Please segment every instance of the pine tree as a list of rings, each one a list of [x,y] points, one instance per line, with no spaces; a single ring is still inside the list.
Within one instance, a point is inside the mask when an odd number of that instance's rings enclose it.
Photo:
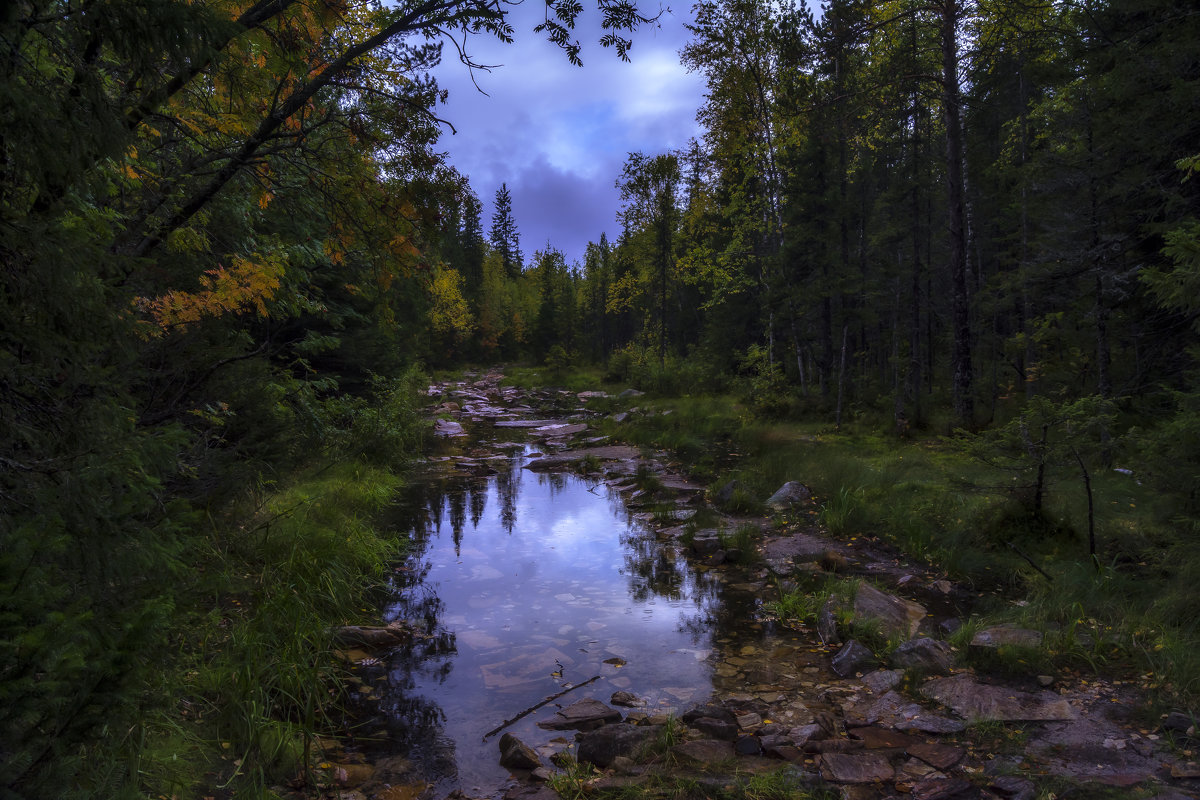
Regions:
[[[519,236],[513,215],[511,195],[506,184],[502,184],[496,195],[490,235],[490,241],[495,251],[500,255],[507,275],[511,278],[519,277],[523,267],[523,258],[519,245]]]

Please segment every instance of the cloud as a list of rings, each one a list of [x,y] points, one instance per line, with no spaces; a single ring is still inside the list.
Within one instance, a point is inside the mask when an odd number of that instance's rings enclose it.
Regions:
[[[542,19],[541,3],[516,6],[512,18],[518,40],[509,47],[490,39],[472,42],[470,53],[479,63],[502,64],[490,72],[475,72],[475,79],[488,96],[476,91],[468,71],[450,52],[436,73],[439,83],[450,91],[450,101],[438,112],[458,129],[457,135],[444,135],[439,145],[458,169],[469,176],[484,205],[485,228],[490,225],[492,199],[502,182],[513,192],[514,213],[526,255],[544,247],[547,239],[566,254],[568,262],[582,258],[586,243],[606,231],[614,238],[619,197],[613,185],[628,151],[656,152],[683,147],[689,138],[699,133],[694,114],[703,100],[703,81],[680,66],[677,53],[688,37],[681,18],[665,14],[660,27],[635,33],[630,63],[621,62],[613,51],[598,46],[600,32],[596,9],[587,9],[579,29],[585,67],[571,67],[562,52],[530,30]]]

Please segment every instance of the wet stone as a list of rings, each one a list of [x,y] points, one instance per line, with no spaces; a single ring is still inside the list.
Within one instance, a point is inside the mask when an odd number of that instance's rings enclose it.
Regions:
[[[687,724],[709,737],[725,741],[734,741],[738,735],[738,727],[735,723],[731,723],[708,717],[699,717]]]
[[[903,681],[903,671],[899,669],[886,670],[880,669],[863,676],[862,681],[873,694],[882,694],[898,686]]]
[[[646,705],[646,702],[632,693],[625,691],[618,691],[613,693],[610,699],[610,703],[615,706],[630,707],[641,707]]]
[[[740,755],[761,755],[763,751],[761,743],[758,737],[751,735],[743,735],[736,738],[734,745],[735,752]]]
[[[736,726],[737,722],[737,717],[731,710],[720,705],[709,703],[691,709],[684,713],[681,718],[685,724],[691,724],[691,722],[702,717],[706,717],[722,721]]]
[[[621,718],[621,713],[597,700],[589,698],[577,702],[557,712],[551,719],[539,722],[537,726],[547,730],[566,730],[570,729],[591,730],[599,727],[607,723],[618,722]]]
[[[820,767],[822,777],[829,781],[836,783],[856,784],[871,783],[893,780],[895,772],[885,756],[876,753],[846,754],[831,753],[822,756]]]
[[[874,654],[867,648],[855,640],[851,640],[845,644],[833,658],[831,666],[836,673],[844,677],[857,673],[877,664]]]
[[[918,603],[883,592],[867,583],[863,583],[858,587],[854,602],[854,611],[857,617],[875,620],[887,635],[898,634],[907,637],[915,635],[920,624],[926,614],[925,608]]]
[[[505,733],[499,741],[500,755],[500,764],[506,768],[530,770],[537,769],[541,764],[536,752],[518,738],[510,733]]]

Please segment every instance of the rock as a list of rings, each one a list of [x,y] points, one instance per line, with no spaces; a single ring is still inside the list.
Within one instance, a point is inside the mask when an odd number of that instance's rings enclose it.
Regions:
[[[1160,726],[1161,730],[1169,732],[1188,734],[1195,724],[1194,718],[1190,715],[1182,712],[1171,711],[1163,720]]]
[[[625,691],[617,691],[612,694],[610,698],[610,702],[613,706],[632,707],[642,707],[646,705],[646,702],[632,693]]]
[[[922,694],[947,706],[968,720],[986,719],[1005,721],[1050,721],[1075,719],[1075,713],[1066,700],[1056,694],[1049,692],[1033,693],[981,683],[968,674],[963,673],[949,677],[934,679],[925,683],[921,689]]]
[[[607,768],[619,757],[631,758],[648,742],[653,739],[659,729],[655,726],[636,726],[625,723],[618,723],[604,726],[582,735],[578,741],[577,757],[579,761],[590,763],[602,768]]]
[[[1015,625],[1006,623],[982,629],[975,633],[970,643],[970,647],[979,648],[994,649],[1004,646],[1037,647],[1041,646],[1043,639],[1042,634],[1037,631],[1021,628]]]
[[[851,784],[874,783],[893,779],[895,772],[884,755],[877,753],[845,754],[830,753],[822,756],[820,767],[822,777],[829,782]]]
[[[706,556],[722,550],[722,544],[719,531],[715,529],[701,529],[694,533],[690,547],[695,554],[702,556]]]
[[[989,788],[1007,800],[1035,800],[1037,793],[1037,787],[1032,781],[1016,776],[998,776],[991,781]]]
[[[939,621],[936,627],[937,633],[943,637],[949,637],[958,631],[962,626],[962,621],[955,617],[949,617]]]
[[[369,764],[348,763],[333,764],[330,768],[330,776],[335,784],[342,788],[352,788],[360,786],[370,780],[374,776],[375,767]]]
[[[465,436],[466,432],[461,424],[453,420],[437,419],[435,422],[435,434],[439,436],[454,437]]]
[[[1193,779],[1200,778],[1200,765],[1193,763],[1176,763],[1171,765],[1170,772],[1172,778],[1179,779]]]
[[[877,698],[845,708],[848,726],[853,727],[876,724],[890,726],[902,731],[918,731],[938,734],[959,732],[965,728],[963,723],[937,714],[915,703],[908,702],[903,696],[894,691],[890,691]]]
[[[797,746],[802,746],[810,740],[817,740],[823,738],[828,735],[820,724],[815,723],[811,723],[792,729],[789,734],[793,744]]]
[[[850,564],[847,558],[840,553],[834,550],[826,550],[820,554],[818,561],[819,565],[824,571],[838,573],[849,571]]]
[[[803,751],[799,748],[793,745],[785,744],[773,744],[768,747],[764,745],[764,750],[766,755],[793,763],[801,763],[806,757]]]
[[[499,747],[501,752],[500,761],[501,766],[512,769],[534,770],[541,766],[540,760],[536,752],[518,738],[510,733],[504,733],[499,742]]]
[[[854,603],[854,612],[858,618],[874,620],[881,626],[885,635],[890,636],[898,634],[907,638],[915,635],[921,622],[926,614],[926,609],[918,603],[885,593],[866,583],[861,583],[857,590]]]
[[[615,422],[619,424],[623,423],[630,419],[630,414],[626,412],[619,412],[619,413],[612,415],[611,419]]]
[[[823,643],[828,646],[841,643],[836,617],[836,610],[840,602],[834,595],[830,595],[822,606],[817,616],[817,631]]]
[[[724,706],[713,703],[709,703],[687,710],[680,718],[686,724],[691,724],[694,720],[705,717],[722,721],[737,726],[737,718],[734,712]]]
[[[716,764],[729,759],[735,755],[733,744],[728,741],[720,741],[708,739],[701,739],[682,743],[672,748],[672,752],[686,760],[697,762],[702,765]]]
[[[723,486],[714,494],[712,499],[714,504],[720,506],[725,506],[731,502],[735,494],[741,487],[740,481],[735,480],[731,480]]]
[[[740,729],[747,730],[752,730],[757,728],[762,725],[763,720],[760,714],[753,712],[747,712],[742,714],[735,714],[736,721]]]
[[[734,749],[737,754],[742,755],[761,755],[763,751],[762,746],[758,737],[751,735],[743,735],[737,737],[734,743]]]
[[[947,674],[953,663],[953,654],[949,645],[944,642],[928,638],[919,638],[903,642],[893,652],[890,658],[891,666],[902,669],[917,669],[930,674]]]
[[[559,711],[549,720],[538,722],[538,727],[548,730],[562,730],[575,729],[587,731],[592,730],[608,723],[620,722],[621,713],[597,700],[589,698],[578,701]]]
[[[783,511],[795,506],[809,503],[812,499],[811,490],[803,484],[795,481],[789,481],[779,488],[766,502],[768,508],[778,511]]]
[[[341,645],[353,647],[376,648],[383,648],[396,646],[411,640],[411,632],[405,627],[398,623],[386,626],[342,626],[334,631],[335,640]]]
[[[899,669],[884,670],[880,669],[867,674],[861,680],[873,694],[882,694],[898,686],[903,681],[903,671]]]
[[[802,748],[805,753],[848,753],[866,749],[864,741],[853,739],[827,739],[807,742]]]
[[[645,393],[633,388],[629,388],[618,394],[618,399],[629,399],[644,396]]]
[[[738,728],[737,724],[709,717],[699,717],[687,724],[711,738],[726,741],[733,741],[737,739],[738,733]]]
[[[948,770],[960,761],[965,755],[965,749],[953,745],[933,743],[917,743],[906,747],[906,753],[940,770]]]
[[[1044,688],[1048,688],[1054,684],[1055,678],[1049,675],[1038,675],[1036,678],[1038,684]]]
[[[931,776],[913,785],[910,796],[914,800],[973,800],[980,797],[980,789],[964,778],[931,777]]]
[[[866,749],[903,749],[918,744],[920,740],[910,735],[888,728],[873,726],[865,726],[850,730],[850,735],[854,738],[861,741]]]
[[[866,647],[855,640],[851,640],[841,647],[838,653],[832,659],[831,666],[836,673],[844,677],[852,675],[877,664],[874,654]]]

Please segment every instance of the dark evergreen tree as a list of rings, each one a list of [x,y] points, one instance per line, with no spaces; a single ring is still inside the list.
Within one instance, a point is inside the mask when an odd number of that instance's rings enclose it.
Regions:
[[[511,278],[519,277],[523,268],[523,257],[519,244],[519,235],[512,210],[512,197],[505,183],[496,192],[489,240],[493,248],[501,257],[506,274]]]

